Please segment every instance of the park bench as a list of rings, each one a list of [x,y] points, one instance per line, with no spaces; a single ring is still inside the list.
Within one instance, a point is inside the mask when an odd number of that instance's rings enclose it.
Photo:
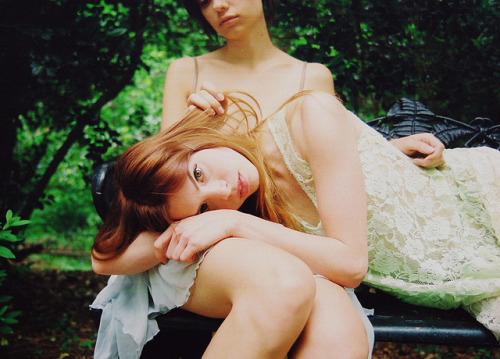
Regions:
[[[374,309],[374,315],[369,317],[375,331],[375,341],[380,342],[396,342],[472,346],[498,346],[495,336],[462,309],[444,310],[414,306],[403,302],[385,293],[362,284],[355,290],[362,305],[366,308]],[[449,148],[458,147],[488,146],[500,150],[500,125],[490,119],[478,117],[468,124],[449,118],[436,115],[424,107],[421,103],[403,98],[397,101],[385,116],[367,123],[376,129],[388,139],[401,137],[422,132],[432,132]],[[204,317],[179,309],[175,309],[156,318],[161,331],[144,348],[142,358],[200,358],[212,336],[223,320]],[[112,164],[107,163],[100,166],[95,170],[92,181],[92,191],[95,207],[100,216],[104,218],[115,193],[112,180]],[[92,314],[97,326],[99,322],[100,311],[93,310]]]

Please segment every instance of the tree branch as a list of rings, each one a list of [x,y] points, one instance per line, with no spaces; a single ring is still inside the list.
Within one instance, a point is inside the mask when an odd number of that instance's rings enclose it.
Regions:
[[[29,218],[36,207],[51,178],[56,171],[59,165],[64,159],[71,147],[83,136],[85,127],[97,116],[104,105],[116,97],[132,80],[134,74],[139,64],[144,44],[144,32],[149,12],[149,1],[142,3],[142,12],[139,8],[141,2],[136,2],[136,6],[131,7],[131,11],[136,21],[131,22],[139,27],[130,31],[135,31],[136,35],[134,48],[131,53],[131,58],[130,65],[123,75],[120,81],[115,84],[109,91],[103,93],[88,109],[82,108],[81,113],[77,120],[75,125],[64,142],[59,148],[50,162],[42,176],[20,211],[21,218]]]

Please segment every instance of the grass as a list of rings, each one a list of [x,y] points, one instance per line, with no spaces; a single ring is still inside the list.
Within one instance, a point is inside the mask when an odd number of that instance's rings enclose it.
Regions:
[[[35,210],[31,218],[32,221],[24,233],[27,246],[39,246],[43,248],[41,253],[32,254],[27,258],[33,269],[42,270],[55,269],[65,271],[91,271],[90,252],[93,241],[101,222],[86,191],[82,190],[72,192],[83,193],[81,202],[77,202],[73,197],[71,201],[57,201],[45,206],[43,210]]]
[[[90,254],[86,255],[70,256],[60,255],[56,254],[42,253],[40,254],[33,254],[29,256],[29,260],[32,269],[39,270],[43,270],[56,269],[64,271],[90,271],[93,269],[91,267]]]

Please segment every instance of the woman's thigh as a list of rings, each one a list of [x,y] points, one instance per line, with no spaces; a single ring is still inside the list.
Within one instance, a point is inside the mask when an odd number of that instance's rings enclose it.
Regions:
[[[190,291],[190,297],[183,309],[209,317],[225,318],[237,302],[247,301],[254,306],[263,305],[262,301],[276,301],[276,303],[264,303],[268,306],[279,303],[281,293],[286,292],[291,294],[314,292],[315,283],[312,273],[305,263],[296,257],[280,249],[259,241],[237,238],[228,238],[215,245],[206,255],[198,270],[196,279]]]

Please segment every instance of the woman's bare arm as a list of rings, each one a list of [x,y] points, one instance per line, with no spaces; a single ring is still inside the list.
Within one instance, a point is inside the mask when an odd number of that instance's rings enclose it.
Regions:
[[[173,61],[169,67],[166,75],[164,89],[162,111],[161,130],[164,130],[181,119],[186,111],[187,107],[187,100],[192,90],[194,74],[194,63],[193,59],[188,57],[189,58],[181,58]]]
[[[114,258],[107,260],[97,254],[92,256],[92,269],[98,274],[110,275],[113,274],[136,274],[147,270],[159,264],[160,262],[156,256],[153,245],[159,234],[151,232],[143,232],[127,247],[125,251],[118,256]]]

